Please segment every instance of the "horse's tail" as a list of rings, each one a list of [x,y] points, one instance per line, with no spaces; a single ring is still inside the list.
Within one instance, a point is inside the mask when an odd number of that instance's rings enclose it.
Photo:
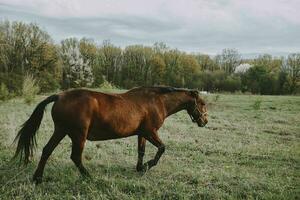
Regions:
[[[43,117],[45,108],[49,103],[57,101],[59,96],[57,95],[53,95],[48,97],[37,105],[33,112],[29,118],[21,127],[22,127],[19,131],[15,139],[14,140],[14,144],[17,140],[18,141],[17,148],[15,154],[13,158],[14,159],[20,156],[20,161],[22,162],[23,161],[26,165],[29,161],[29,156],[30,158],[33,154],[34,147],[36,146],[36,133],[39,128],[40,125]]]

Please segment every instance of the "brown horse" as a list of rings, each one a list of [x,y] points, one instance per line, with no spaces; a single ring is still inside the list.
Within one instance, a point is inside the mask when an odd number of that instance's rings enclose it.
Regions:
[[[54,133],[46,145],[43,149],[41,158],[32,180],[38,183],[41,182],[45,165],[50,155],[62,139],[67,135],[72,139],[72,149],[71,158],[83,176],[89,176],[88,172],[82,164],[82,154],[86,140],[96,141],[121,138],[136,135],[138,136],[138,159],[136,169],[138,171],[144,171],[156,165],[165,150],[165,146],[158,135],[158,131],[167,117],[181,110],[187,110],[193,122],[197,123],[201,127],[205,126],[207,122],[207,109],[204,100],[200,98],[196,90],[179,89],[170,87],[138,87],[121,94],[109,94],[81,89],[67,91],[54,95],[50,96],[38,104],[28,120],[24,123],[15,140],[18,141],[15,157],[19,157],[27,164],[36,144],[35,136],[41,122],[46,105],[51,102],[55,102],[51,112],[54,123]],[[143,164],[143,159],[146,140],[147,140],[159,149],[153,159]]]

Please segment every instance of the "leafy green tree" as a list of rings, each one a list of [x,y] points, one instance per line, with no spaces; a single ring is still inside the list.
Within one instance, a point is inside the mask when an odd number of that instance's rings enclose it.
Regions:
[[[298,87],[299,89],[300,85],[300,53],[290,54],[283,64],[283,70],[288,74],[289,90],[290,93],[295,93]]]
[[[101,71],[101,67],[97,61],[97,56],[98,56],[97,52],[98,50],[96,45],[92,39],[82,38],[79,42],[79,46],[80,52],[82,56],[84,62],[88,62],[90,67],[91,67],[93,76],[93,86],[96,87],[98,86],[102,83],[103,75]]]
[[[218,69],[218,67],[214,61],[209,55],[203,54],[197,54],[196,53],[195,58],[197,61],[202,71],[203,70],[207,70],[214,71]]]
[[[35,24],[28,24],[20,22],[13,22],[5,21],[0,23],[0,72],[3,76],[12,77],[12,74],[18,74],[22,80],[26,73],[30,73],[39,79],[42,79],[44,75],[52,74],[52,80],[57,80],[59,77],[59,58],[57,49],[49,35]],[[16,88],[18,91],[23,85],[16,85],[12,86],[13,82],[8,78],[9,82],[5,84],[10,88]],[[51,82],[43,82],[45,83],[40,85],[42,91],[46,91],[46,88],[55,89],[47,86],[51,85]]]
[[[253,65],[261,66],[265,66],[268,72],[273,73],[278,73],[280,70],[283,63],[283,59],[281,58],[274,58],[270,55],[269,54],[265,54],[258,56],[259,57],[252,61]]]
[[[181,53],[180,51],[176,49],[166,51],[163,55],[164,61],[166,65],[166,72],[164,78],[166,85],[169,85],[179,87],[181,86],[182,80],[180,73],[180,70],[179,61]]]
[[[149,85],[150,83],[151,70],[150,61],[153,55],[153,50],[149,47],[145,47],[141,45],[133,45],[125,48],[123,55],[122,75],[124,83],[126,88],[141,85]]]
[[[227,76],[225,80],[221,83],[220,88],[221,89],[219,90],[232,92],[239,91],[241,90],[241,80],[240,76],[232,75],[228,76]]]
[[[80,54],[81,52],[82,57],[84,60],[84,62],[89,61],[90,66],[93,67],[95,65],[97,53],[97,47],[93,40],[85,38],[81,38],[83,39],[80,39],[79,44]]]
[[[243,91],[249,91],[255,94],[275,94],[276,92],[276,77],[269,73],[268,72],[266,67],[264,66],[254,66],[249,69],[242,77]]]
[[[109,40],[104,40],[102,46],[98,49],[97,54],[97,59],[96,57],[97,66],[97,74],[101,74],[101,76],[104,76],[104,79],[118,86],[121,82],[121,76],[122,56],[122,49],[111,44]],[[97,78],[100,80],[100,77]],[[101,73],[98,72],[100,71]]]
[[[163,80],[165,73],[166,69],[166,65],[162,57],[158,54],[156,54],[150,59],[149,63],[151,70],[151,85],[160,85],[164,84],[164,78]]]
[[[194,84],[194,75],[198,73],[200,70],[200,66],[197,61],[193,55],[184,54],[181,54],[180,58],[179,56],[179,63],[178,61],[179,67],[179,71],[181,78],[181,87],[193,87],[197,86]]]
[[[276,94],[287,94],[289,90],[288,85],[288,73],[282,70],[282,71],[279,72],[278,77],[276,92]]]

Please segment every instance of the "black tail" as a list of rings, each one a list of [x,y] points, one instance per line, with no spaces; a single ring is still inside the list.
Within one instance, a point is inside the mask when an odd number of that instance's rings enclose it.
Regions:
[[[23,161],[26,165],[29,161],[29,156],[30,158],[33,154],[34,147],[36,146],[36,133],[39,128],[40,125],[44,114],[45,107],[51,102],[57,101],[58,99],[58,95],[53,95],[48,97],[37,105],[30,117],[21,127],[22,127],[14,140],[14,142],[18,141],[17,148],[15,153],[14,158],[16,158],[20,155],[20,161]]]

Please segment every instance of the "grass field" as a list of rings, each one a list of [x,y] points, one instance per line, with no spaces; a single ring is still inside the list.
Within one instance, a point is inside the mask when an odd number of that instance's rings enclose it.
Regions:
[[[225,95],[206,95],[209,105],[209,124],[204,128],[199,128],[191,122],[186,112],[180,112],[168,118],[160,131],[160,135],[166,146],[166,151],[158,165],[144,174],[136,173],[135,168],[137,157],[137,138],[133,137],[124,139],[99,142],[87,142],[84,154],[84,164],[94,178],[86,180],[80,176],[77,169],[69,158],[71,141],[67,136],[55,150],[46,165],[43,183],[37,186],[31,182],[31,178],[41,154],[41,150],[51,136],[53,129],[53,125],[50,115],[49,105],[38,135],[38,147],[33,161],[26,168],[7,164],[14,153],[15,147],[11,145],[19,126],[27,119],[38,102],[45,97],[37,97],[36,102],[29,106],[23,103],[23,99],[13,99],[7,102],[0,102],[0,199],[148,199],[300,199],[300,97],[286,96]],[[153,157],[157,149],[147,142],[145,161]]]

